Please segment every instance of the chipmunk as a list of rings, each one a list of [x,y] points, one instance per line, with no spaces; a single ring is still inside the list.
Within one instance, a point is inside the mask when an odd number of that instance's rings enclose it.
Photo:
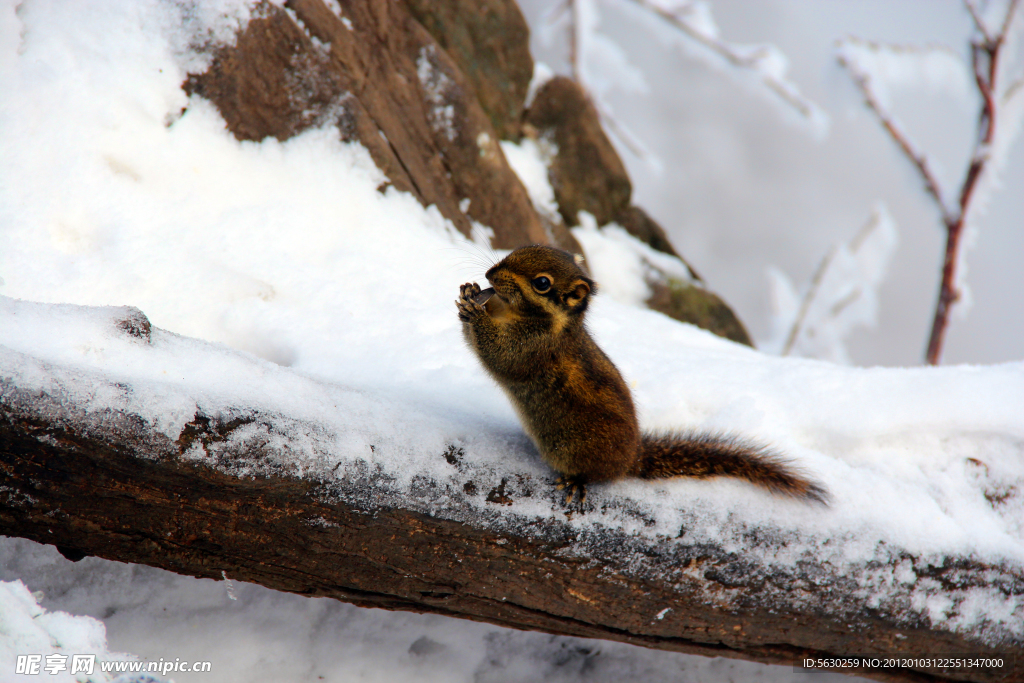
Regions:
[[[475,283],[462,284],[456,304],[465,339],[485,368],[509,397],[523,425],[545,462],[559,473],[556,486],[566,493],[562,504],[583,508],[587,483],[612,481],[627,477],[655,479],[679,476],[697,477],[738,476],[773,492],[827,504],[828,495],[823,487],[800,476],[771,450],[730,437],[695,433],[648,434],[640,430],[631,392],[615,365],[596,344],[584,326],[584,315],[597,287],[568,252],[545,246],[528,246],[517,249],[489,269],[485,276],[493,288],[484,291]]]

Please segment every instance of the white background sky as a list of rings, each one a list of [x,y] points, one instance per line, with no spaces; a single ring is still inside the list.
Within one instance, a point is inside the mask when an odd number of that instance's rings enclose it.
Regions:
[[[821,143],[790,122],[767,98],[650,35],[651,21],[637,21],[637,12],[626,0],[600,3],[602,30],[626,49],[633,64],[641,68],[651,90],[645,95],[613,90],[609,101],[619,117],[658,155],[665,169],[661,172],[627,152],[621,153],[633,178],[635,202],[650,212],[669,232],[676,246],[710,284],[732,304],[757,339],[769,332],[766,267],[777,265],[799,285],[805,284],[830,245],[853,238],[879,199],[891,209],[901,241],[883,289],[878,328],[854,332],[847,346],[856,364],[919,364],[923,356],[937,292],[944,238],[938,216],[913,169],[863,105],[858,93],[834,57],[835,41],[846,36],[919,45],[940,43],[966,54],[971,22],[961,3],[953,0],[857,0],[715,0],[710,4],[724,40],[739,43],[774,43],[790,58],[790,77],[831,119],[830,133]],[[974,301],[966,317],[954,313],[943,362],[989,363],[1024,358],[1024,320],[1019,311],[1024,289],[1024,147],[1018,139],[1005,170],[1003,186],[980,221],[977,243],[968,253],[968,281]],[[919,89],[896,100],[896,113],[922,148],[931,155],[950,196],[958,185],[974,133],[977,103]],[[564,34],[542,35],[542,15],[553,4],[543,0],[520,2],[533,31],[533,54],[560,72],[566,71]]]

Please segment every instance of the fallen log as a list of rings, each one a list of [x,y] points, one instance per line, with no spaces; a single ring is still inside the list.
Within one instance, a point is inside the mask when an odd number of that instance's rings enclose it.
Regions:
[[[432,465],[406,480],[374,457],[377,450],[397,447],[383,434],[380,448],[371,442],[365,457],[353,457],[334,426],[193,390],[170,381],[127,381],[0,348],[0,533],[54,545],[70,560],[91,555],[153,566],[197,577],[239,580],[309,596],[327,596],[362,606],[435,613],[523,629],[620,641],[651,648],[785,664],[847,656],[873,656],[895,665],[844,671],[887,681],[1024,681],[1021,638],[1008,629],[979,633],[932,625],[911,603],[910,592],[865,595],[864,576],[912,564],[916,577],[940,599],[957,600],[979,586],[1003,594],[1011,608],[1024,594],[1022,569],[963,556],[926,561],[897,548],[884,549],[864,566],[837,567],[819,560],[806,540],[758,526],[738,530],[747,548],[689,540],[685,523],[676,537],[642,532],[654,524],[642,506],[623,498],[606,498],[602,507],[575,519],[560,510],[543,469],[514,461],[501,470],[480,465],[458,444],[418,454]],[[154,329],[134,309],[102,309],[111,326],[144,357],[152,346],[190,344],[191,353],[248,369],[259,385],[273,366],[238,353]],[[341,422],[360,419],[354,400],[373,412],[373,397],[333,394]],[[928,658],[967,657],[999,659],[1001,667],[929,666]],[[169,427],[162,415],[170,404],[191,410],[181,425]],[[191,372],[167,362],[185,356],[173,351],[152,361],[173,376]],[[763,558],[797,546],[800,561],[774,564]],[[508,449],[523,449],[523,440],[512,434]]]

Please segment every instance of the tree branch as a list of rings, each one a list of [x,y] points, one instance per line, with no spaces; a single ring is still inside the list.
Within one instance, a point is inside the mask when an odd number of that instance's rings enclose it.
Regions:
[[[802,300],[798,314],[792,325],[781,353],[782,356],[788,356],[791,352],[801,331],[812,302],[816,297],[822,281],[837,250],[833,247],[826,253],[812,277],[809,287]]]
[[[926,353],[926,363],[936,366],[940,360],[951,307],[960,297],[960,291],[956,283],[956,269],[962,235],[973,196],[978,183],[984,172],[990,157],[990,151],[994,138],[997,113],[996,93],[996,79],[1000,53],[1020,0],[1011,0],[998,35],[991,37],[970,1],[964,0],[982,36],[982,42],[974,41],[971,46],[972,67],[976,86],[982,101],[975,145],[959,194],[958,211],[953,220],[944,220],[947,234],[939,293]]]
[[[974,23],[976,30],[982,35],[986,42],[991,43],[992,39],[983,20],[982,19],[975,3],[973,0],[963,0],[964,4],[970,15]]]
[[[976,188],[987,166],[994,137],[997,114],[996,79],[1000,54],[1020,0],[1011,0],[998,34],[992,35],[972,0],[963,1],[981,38],[970,43],[973,76],[981,101],[975,145],[961,184],[955,210],[948,205],[924,154],[918,151],[879,101],[872,88],[870,76],[840,53],[837,60],[848,70],[864,97],[867,105],[908,160],[914,165],[922,179],[926,190],[939,209],[946,234],[946,241],[939,292],[926,352],[926,362],[934,366],[939,363],[952,305],[962,296],[956,282],[956,269],[963,230]],[[880,45],[858,40],[850,41],[878,50]]]
[[[937,178],[931,168],[925,155],[916,148],[892,116],[879,101],[872,88],[870,76],[862,71],[853,63],[840,53],[838,57],[839,63],[847,69],[864,98],[866,104],[904,154],[914,165],[924,184],[925,190],[933,199],[939,209],[944,224],[948,224],[956,219],[949,210]],[[849,41],[877,49],[880,45],[851,38]]]

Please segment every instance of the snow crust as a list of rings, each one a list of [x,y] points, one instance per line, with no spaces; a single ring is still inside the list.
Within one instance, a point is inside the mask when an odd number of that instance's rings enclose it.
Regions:
[[[566,519],[551,490],[552,475],[540,462],[505,399],[463,345],[453,303],[459,283],[483,277],[476,245],[460,236],[439,212],[392,188],[378,192],[384,178],[359,144],[343,144],[334,128],[312,130],[289,141],[237,142],[212,106],[179,90],[187,69],[201,62],[209,43],[197,47],[164,3],[111,2],[96,8],[40,1],[4,6],[2,35],[19,35],[17,45],[3,42],[0,75],[0,279],[0,391],[39,390],[95,413],[110,409],[137,413],[173,441],[197,412],[215,417],[254,412],[291,420],[286,434],[268,433],[259,421],[233,433],[232,440],[259,438],[281,447],[281,465],[294,474],[320,476],[340,464],[339,481],[367,467],[386,474],[394,499],[436,515],[480,519],[526,534],[531,520]],[[829,565],[858,583],[860,597],[883,608],[909,593],[907,613],[996,642],[1024,631],[1024,603],[993,586],[970,588],[951,598],[926,570],[951,555],[1018,569],[1024,558],[1024,365],[853,369],[816,361],[769,357],[634,305],[636,296],[600,296],[588,314],[592,333],[632,385],[645,428],[726,431],[773,445],[833,492],[828,510],[770,496],[736,480],[627,482],[592,487],[593,512],[566,521],[582,532],[607,527],[644,540],[675,539],[685,528],[685,544],[710,543],[769,567],[791,568],[807,561]],[[636,251],[614,230],[584,226],[579,232],[599,282],[607,274],[610,291],[641,293],[635,277]],[[506,478],[515,496],[508,507],[485,502],[486,484],[475,495],[461,493],[466,477],[493,485]],[[154,324],[148,343],[118,326],[139,307]],[[228,3],[210,26],[243,21],[249,5]],[[893,569],[887,563],[902,552],[915,557]],[[460,455],[458,468],[442,456],[453,447]],[[751,546],[753,531],[773,540]],[[197,444],[187,457],[210,457]]]

